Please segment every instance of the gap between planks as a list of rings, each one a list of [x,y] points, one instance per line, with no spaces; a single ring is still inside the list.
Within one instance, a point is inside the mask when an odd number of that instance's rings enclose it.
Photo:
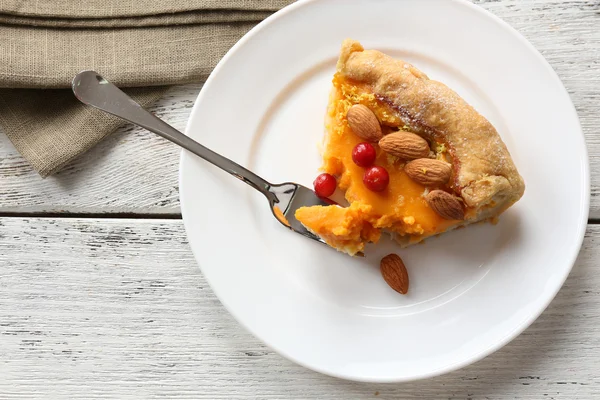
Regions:
[[[0,212],[0,218],[43,218],[54,219],[58,218],[71,219],[138,219],[165,220],[182,220],[182,213],[158,214],[132,213],[75,213],[67,212],[63,213],[57,212]]]
[[[158,214],[132,213],[78,213],[36,212],[0,212],[0,218],[45,218],[86,219],[137,219],[160,220],[182,220],[182,213]],[[600,224],[600,218],[589,218],[587,223],[590,225],[596,225]]]

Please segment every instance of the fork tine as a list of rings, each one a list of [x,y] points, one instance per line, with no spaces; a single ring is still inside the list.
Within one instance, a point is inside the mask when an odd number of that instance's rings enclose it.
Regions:
[[[279,185],[272,185],[270,190],[274,195],[275,200],[271,205],[272,212],[278,221],[288,228],[311,239],[318,241],[321,243],[325,243],[321,238],[311,232],[295,218],[295,213],[298,208],[306,206],[312,206],[319,205],[326,206],[331,204],[320,198],[310,189],[298,184],[292,183],[284,183]]]

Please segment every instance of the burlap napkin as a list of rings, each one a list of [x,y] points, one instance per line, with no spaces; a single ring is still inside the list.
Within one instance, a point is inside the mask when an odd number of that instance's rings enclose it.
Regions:
[[[117,128],[123,122],[77,102],[70,91],[70,82],[77,72],[87,69],[95,70],[119,86],[126,87],[126,91],[144,106],[151,104],[163,94],[167,85],[203,81],[227,50],[244,34],[258,22],[276,10],[292,2],[292,0],[140,0],[133,1],[112,0],[1,0],[0,6],[0,126],[23,156],[44,177],[57,171],[72,159],[87,150]]]

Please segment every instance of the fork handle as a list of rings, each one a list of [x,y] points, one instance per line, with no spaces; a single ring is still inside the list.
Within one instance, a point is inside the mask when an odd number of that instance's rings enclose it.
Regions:
[[[124,92],[94,71],[83,71],[76,75],[72,82],[72,89],[77,99],[83,103],[94,107],[144,128],[180,146],[241,180],[262,193],[271,201],[274,195],[270,190],[271,184],[252,172],[229,159],[211,150],[190,138],[143,108]]]

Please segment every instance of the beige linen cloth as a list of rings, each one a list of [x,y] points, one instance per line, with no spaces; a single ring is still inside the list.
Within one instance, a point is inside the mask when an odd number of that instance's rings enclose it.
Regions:
[[[82,70],[93,69],[126,91],[145,107],[156,101],[169,85],[203,81],[230,47],[254,25],[278,9],[292,2],[287,0],[0,0],[0,126],[18,150],[43,177],[58,171],[68,162],[90,148],[122,124],[120,120],[78,103],[70,90],[70,83],[75,74]]]

